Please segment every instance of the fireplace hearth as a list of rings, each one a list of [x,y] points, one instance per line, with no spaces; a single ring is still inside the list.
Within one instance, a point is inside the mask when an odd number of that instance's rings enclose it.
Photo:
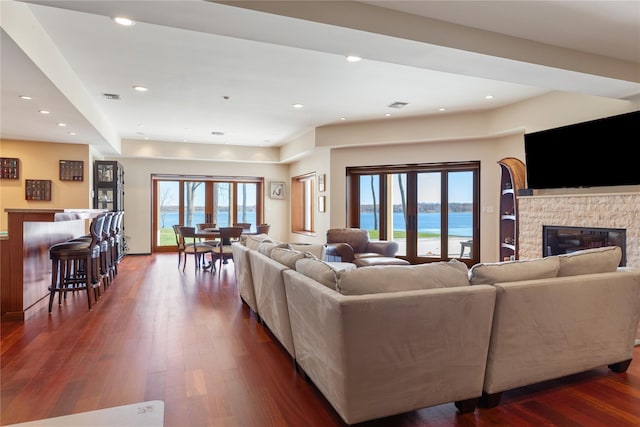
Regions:
[[[557,226],[543,225],[543,257],[571,253],[580,250],[611,246],[618,246],[622,249],[621,267],[626,266],[626,229],[616,228],[586,227],[562,226]]]

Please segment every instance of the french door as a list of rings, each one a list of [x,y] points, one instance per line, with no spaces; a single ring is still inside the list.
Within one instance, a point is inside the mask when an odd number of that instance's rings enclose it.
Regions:
[[[177,246],[173,225],[180,225],[196,227],[198,223],[215,223],[217,227],[231,226],[236,223],[243,222],[252,224],[252,230],[255,230],[257,225],[263,222],[263,178],[230,178],[220,177],[174,178],[170,175],[152,176],[153,209],[152,214],[152,252],[174,251]]]
[[[479,178],[479,162],[474,162],[459,163],[404,165],[347,168],[349,188],[348,211],[348,226],[367,229],[371,240],[393,240],[399,244],[398,256],[414,263],[431,262],[458,258],[471,265],[479,261]]]

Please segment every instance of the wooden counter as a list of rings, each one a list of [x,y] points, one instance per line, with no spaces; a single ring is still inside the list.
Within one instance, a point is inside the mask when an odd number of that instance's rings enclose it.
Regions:
[[[55,221],[56,214],[65,212],[60,209],[4,209],[8,214],[8,236],[0,241],[0,256],[2,260],[0,275],[1,279],[0,288],[0,311],[3,319],[25,319],[28,310],[34,306],[49,294],[48,289],[51,279],[51,262],[49,258],[48,250],[51,245],[85,234],[86,224],[86,219],[76,219],[64,221]]]

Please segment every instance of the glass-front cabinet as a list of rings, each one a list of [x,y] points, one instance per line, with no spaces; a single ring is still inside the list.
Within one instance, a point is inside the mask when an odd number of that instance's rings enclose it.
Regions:
[[[109,211],[120,211],[124,210],[124,206],[123,202],[124,196],[124,171],[120,163],[116,161],[96,161],[94,169],[94,209],[106,209]]]

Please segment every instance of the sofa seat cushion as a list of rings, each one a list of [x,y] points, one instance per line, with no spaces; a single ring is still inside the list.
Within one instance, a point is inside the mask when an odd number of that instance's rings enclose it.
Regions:
[[[614,272],[619,265],[622,257],[621,247],[616,246],[598,248],[582,250],[567,254],[558,255],[559,261],[559,269],[557,275],[559,277],[587,274]]]
[[[361,253],[354,253],[354,259],[364,258],[375,257],[381,257],[383,256],[379,253],[373,252],[363,252]]]
[[[359,295],[417,290],[465,286],[469,286],[468,275],[468,268],[464,263],[454,259],[449,262],[439,262],[414,265],[393,265],[373,266],[365,268],[360,268],[350,271],[342,271],[337,273],[338,277],[336,289],[343,295]]]
[[[410,265],[410,263],[403,259],[392,257],[374,256],[361,258],[357,257],[352,263],[358,267],[366,267],[380,265]]]
[[[337,282],[337,273],[340,271],[347,271],[356,269],[355,265],[351,263],[335,262],[327,262],[310,258],[302,258],[296,262],[295,267],[296,271],[308,277],[309,277],[335,291]]]
[[[481,263],[473,265],[469,272],[469,280],[472,285],[477,285],[484,284],[491,285],[496,283],[513,282],[518,281],[551,278],[556,277],[559,267],[559,261],[557,256],[550,256],[550,257],[527,260],[510,261],[491,263]]]

